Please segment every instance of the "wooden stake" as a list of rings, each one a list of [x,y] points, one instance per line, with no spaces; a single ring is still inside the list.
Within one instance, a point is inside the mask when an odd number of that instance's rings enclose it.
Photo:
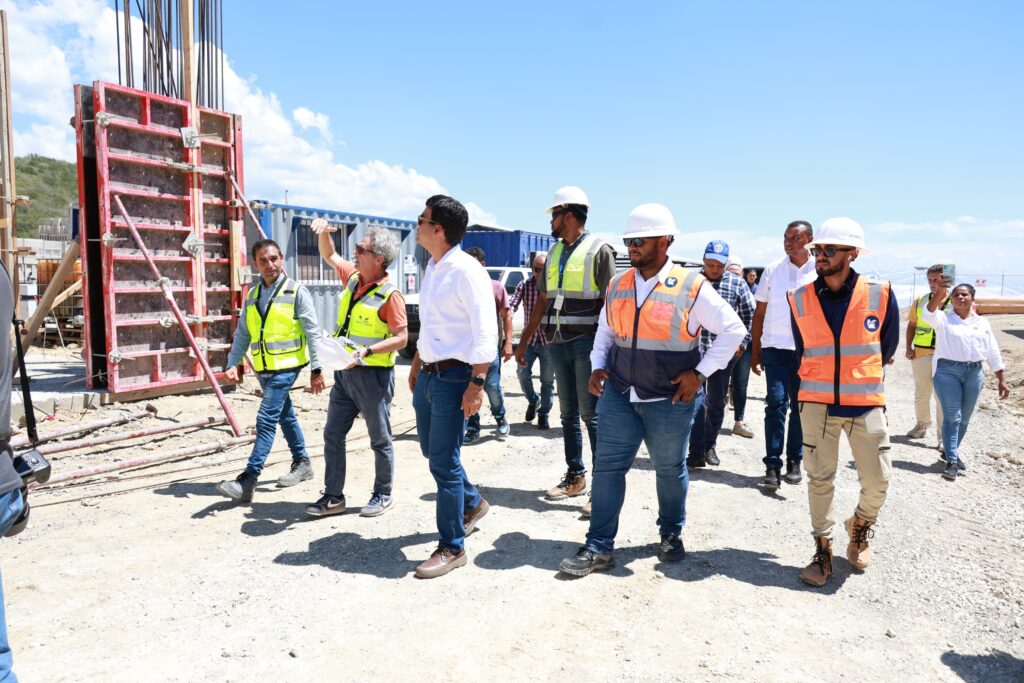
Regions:
[[[0,72],[0,257],[10,273],[14,291],[16,316],[19,309],[20,297],[16,229],[16,210],[14,204],[16,198],[15,165],[13,154],[13,132],[10,103],[10,77],[7,20],[7,11],[0,11]]]

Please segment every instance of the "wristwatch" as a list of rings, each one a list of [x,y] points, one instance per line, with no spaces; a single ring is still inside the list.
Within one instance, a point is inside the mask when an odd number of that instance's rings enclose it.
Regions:
[[[701,373],[695,370],[695,374],[699,384],[704,384],[707,380],[707,376],[706,376]]]
[[[373,354],[373,350],[370,346],[366,346],[365,349],[364,355],[363,357],[365,358],[370,356]]]
[[[475,376],[470,379],[472,384],[477,385],[475,386],[483,387],[485,383],[485,377],[481,376]]]

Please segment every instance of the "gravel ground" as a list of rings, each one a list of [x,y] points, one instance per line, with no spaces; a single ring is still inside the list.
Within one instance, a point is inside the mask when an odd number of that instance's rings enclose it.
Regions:
[[[547,502],[541,495],[562,473],[560,429],[543,432],[520,422],[525,406],[510,366],[503,372],[513,434],[499,440],[486,416],[484,439],[464,450],[464,463],[493,509],[467,543],[470,565],[436,581],[417,580],[411,572],[436,543],[433,484],[416,443],[405,367],[400,367],[394,411],[397,467],[395,509],[374,520],[351,514],[308,522],[301,509],[319,495],[326,397],[294,392],[318,477],[291,489],[275,489],[273,480],[287,470],[287,452],[280,438],[253,506],[235,506],[218,497],[213,485],[240,472],[247,448],[34,492],[32,524],[23,535],[4,541],[3,578],[16,671],[24,681],[50,681],[398,679],[793,680],[1024,681],[1024,453],[1024,379],[1023,321],[997,317],[1015,397],[999,403],[991,377],[963,447],[970,470],[955,484],[941,480],[934,433],[919,442],[902,437],[913,425],[913,384],[908,363],[898,360],[887,377],[894,477],[873,544],[876,559],[865,572],[854,571],[844,558],[845,532],[838,530],[836,571],[826,589],[802,586],[798,573],[813,553],[805,486],[785,486],[774,496],[760,491],[764,381],[752,375],[748,417],[756,438],[721,437],[722,466],[695,473],[689,490],[685,561],[672,565],[656,561],[654,473],[643,450],[629,477],[613,572],[570,581],[558,575],[555,567],[582,542],[586,529],[575,502]],[[226,437],[216,429],[53,458],[56,471],[147,455]],[[369,494],[373,462],[361,423],[350,437],[348,500],[358,507]],[[159,420],[187,420],[219,412],[212,396],[158,398]],[[837,518],[844,519],[857,503],[856,474],[844,442],[836,499]],[[241,421],[250,425],[259,399],[243,387],[229,395]],[[103,418],[125,407],[111,406],[83,415],[60,415],[40,430]]]

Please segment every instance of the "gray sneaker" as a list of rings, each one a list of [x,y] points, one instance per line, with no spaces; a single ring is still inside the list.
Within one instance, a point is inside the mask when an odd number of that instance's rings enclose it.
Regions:
[[[393,496],[374,493],[366,505],[361,508],[360,516],[365,517],[373,517],[381,515],[394,505]]]
[[[302,458],[297,460],[293,459],[290,471],[286,474],[281,476],[277,481],[277,486],[280,488],[290,487],[296,485],[301,482],[312,479],[314,475],[309,458]]]

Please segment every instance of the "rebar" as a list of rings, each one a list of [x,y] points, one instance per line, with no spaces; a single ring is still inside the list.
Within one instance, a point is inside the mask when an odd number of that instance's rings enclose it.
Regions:
[[[95,422],[83,423],[39,435],[35,443],[37,445],[62,437],[98,429],[104,427],[118,425],[137,420],[155,416],[158,410],[152,405],[147,405],[145,409],[131,413],[127,413]],[[11,440],[10,445],[12,449],[19,449],[32,445],[32,441],[26,436],[19,436]]]
[[[226,418],[217,418],[209,416],[204,418],[182,423],[174,423],[157,427],[145,428],[97,437],[91,437],[74,441],[63,442],[41,447],[37,449],[42,455],[50,455],[83,448],[125,441],[145,436],[154,436],[193,428],[214,426],[223,424],[227,422]]]

